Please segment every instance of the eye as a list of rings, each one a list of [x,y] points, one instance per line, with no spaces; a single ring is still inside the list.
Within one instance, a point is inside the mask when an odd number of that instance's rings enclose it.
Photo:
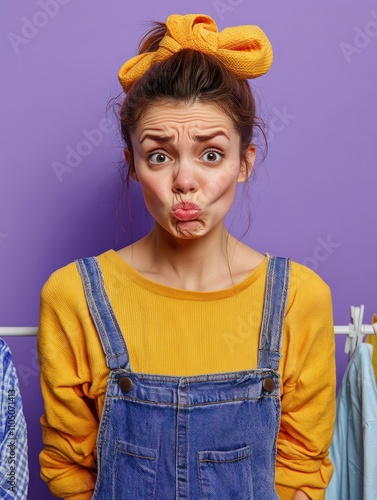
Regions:
[[[216,163],[220,162],[224,154],[214,150],[211,150],[204,153],[203,157],[207,156],[207,161],[210,163]],[[216,160],[216,156],[217,154],[218,158]]]
[[[163,160],[168,158],[166,154],[162,152],[155,152],[148,154],[146,157],[147,161],[153,164],[162,164],[166,162]],[[155,157],[155,158],[153,161],[152,158]]]

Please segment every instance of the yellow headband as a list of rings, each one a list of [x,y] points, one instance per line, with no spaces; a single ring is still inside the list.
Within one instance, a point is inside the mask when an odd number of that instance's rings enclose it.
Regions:
[[[214,55],[223,62],[225,66],[237,76],[244,79],[251,79],[265,74],[269,69],[272,63],[273,57],[272,47],[266,35],[258,26],[246,25],[226,28],[219,32],[215,21],[207,15],[193,14],[182,15],[174,14],[168,17],[166,22],[167,32],[159,44],[158,50],[141,54],[134,57],[125,62],[120,69],[118,75],[119,80],[126,93],[133,83],[149,70],[152,64],[160,62],[164,60],[183,49],[188,48],[194,49],[204,53]]]

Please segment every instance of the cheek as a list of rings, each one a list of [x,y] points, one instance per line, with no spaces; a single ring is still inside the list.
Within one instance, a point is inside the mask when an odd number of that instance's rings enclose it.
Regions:
[[[143,193],[144,200],[146,205],[148,209],[155,211],[157,209],[162,207],[166,201],[168,195],[167,194],[164,188],[164,185],[159,182],[155,180],[154,182],[142,180],[139,179]]]
[[[205,192],[208,198],[212,199],[216,199],[220,197],[228,191],[231,193],[235,189],[237,177],[233,173],[225,172],[221,172],[215,177],[207,181]]]

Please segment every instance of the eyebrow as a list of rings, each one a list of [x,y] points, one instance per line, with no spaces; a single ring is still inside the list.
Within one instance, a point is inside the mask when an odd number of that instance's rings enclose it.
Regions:
[[[144,137],[140,140],[140,144],[146,139],[150,139],[154,140],[158,142],[166,143],[170,143],[173,141],[174,137],[165,135],[151,134],[150,133],[143,136]],[[207,134],[203,135],[197,134],[194,136],[194,140],[200,142],[204,142],[212,139],[216,137],[221,135],[226,137],[229,141],[230,140],[228,136],[225,131],[217,131],[210,134]]]

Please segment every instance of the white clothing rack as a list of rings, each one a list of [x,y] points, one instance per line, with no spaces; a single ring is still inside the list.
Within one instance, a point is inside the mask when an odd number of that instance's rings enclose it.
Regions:
[[[351,317],[353,322],[344,326],[334,326],[334,334],[344,334],[348,336],[346,341],[345,352],[348,353],[348,352],[352,353],[357,344],[361,342],[364,336],[370,334],[377,334],[377,323],[371,324],[373,325],[362,324],[364,309],[364,304],[359,307],[351,306]],[[0,327],[0,337],[9,336],[36,336],[38,332],[38,327]]]

